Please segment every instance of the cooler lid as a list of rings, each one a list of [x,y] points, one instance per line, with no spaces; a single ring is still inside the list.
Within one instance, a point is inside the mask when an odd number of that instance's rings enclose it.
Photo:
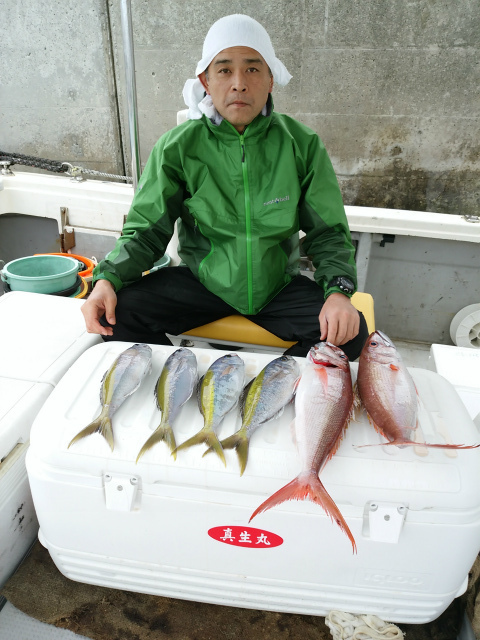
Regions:
[[[135,463],[139,450],[161,421],[154,397],[154,389],[166,358],[177,348],[152,344],[153,355],[152,370],[137,391],[124,402],[113,419],[115,446],[113,453],[102,436],[94,434],[67,448],[72,438],[100,413],[99,391],[103,374],[128,343],[110,342],[91,347],[75,362],[45,403],[32,427],[30,454],[50,468],[71,476],[71,481],[89,484],[107,474],[125,474],[138,477],[142,492],[192,499],[223,501],[232,504],[252,504],[252,494],[258,504],[296,476],[301,470],[290,428],[294,415],[293,405],[288,406],[282,416],[259,428],[251,437],[248,462],[244,475],[240,476],[235,451],[225,451],[227,467],[212,453],[202,458],[205,448],[202,444],[179,452],[175,461],[162,441]],[[320,473],[320,477],[337,504],[358,514],[371,502],[407,505],[410,518],[416,517],[432,523],[451,511],[456,522],[463,510],[465,520],[478,516],[480,505],[480,449],[458,451],[412,447],[380,446],[386,440],[369,424],[365,412],[361,413],[350,425],[337,452]],[[410,369],[420,396],[419,438],[432,443],[480,444],[480,434],[452,385],[438,374],[422,369]],[[174,427],[177,445],[203,428],[203,419],[199,411],[196,398],[192,397],[181,410]],[[246,363],[247,381],[255,376],[276,354],[238,352]],[[203,374],[215,359],[228,352],[210,349],[191,349],[197,356],[199,374]],[[226,417],[218,434],[221,439],[235,432],[241,424],[238,410],[234,410]],[[289,502],[281,506],[285,510],[319,513],[317,504]],[[352,363],[352,376],[355,381],[358,365]],[[302,368],[306,360],[298,358]]]
[[[451,382],[456,387],[470,388],[480,392],[480,349],[460,347],[448,345],[432,344],[431,349],[431,356],[435,371]]]
[[[38,412],[54,388],[49,384],[32,382],[12,379],[0,376],[0,460],[6,457],[18,443],[28,442],[31,426]]]
[[[87,348],[101,341],[100,336],[87,333],[80,309],[84,301],[78,299],[24,292],[13,291],[0,297],[0,324],[2,328],[2,352],[0,360],[0,375],[9,378],[49,383],[55,385],[75,359]]]
[[[457,392],[464,403],[471,417],[475,419],[480,413],[480,349],[460,347],[447,345],[433,344],[431,347],[431,360],[435,371],[450,382],[456,388]]]

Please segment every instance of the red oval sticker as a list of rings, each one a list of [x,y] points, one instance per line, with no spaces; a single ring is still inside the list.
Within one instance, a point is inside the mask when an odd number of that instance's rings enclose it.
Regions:
[[[277,534],[261,529],[250,527],[230,525],[232,526],[220,526],[209,529],[208,535],[217,541],[234,546],[250,548],[272,548],[283,544],[283,539]]]

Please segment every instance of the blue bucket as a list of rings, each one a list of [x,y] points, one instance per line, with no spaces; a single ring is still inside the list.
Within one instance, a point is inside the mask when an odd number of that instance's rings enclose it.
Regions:
[[[159,269],[164,268],[169,266],[171,262],[171,257],[167,254],[165,253],[162,257],[161,259],[154,263],[154,264],[151,269],[143,273],[144,276],[154,272],[158,270]]]
[[[78,285],[78,272],[81,265],[76,259],[62,256],[46,255],[37,255],[16,259],[6,264],[0,273],[2,281],[6,284],[8,289],[12,291],[22,291],[47,294],[54,294],[68,290]]]

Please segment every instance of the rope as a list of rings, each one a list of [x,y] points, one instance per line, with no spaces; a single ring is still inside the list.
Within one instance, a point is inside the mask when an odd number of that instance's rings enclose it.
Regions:
[[[48,170],[53,172],[62,173],[66,171],[62,163],[53,161],[47,159],[19,154],[8,153],[0,150],[0,161],[9,161],[13,164],[20,164]]]
[[[133,178],[128,176],[124,176],[106,173],[89,169],[81,168],[77,167],[73,167],[74,170],[78,170],[83,173],[90,175],[96,175],[98,176],[112,178],[125,180],[128,182],[133,182]],[[67,164],[66,162],[62,164]]]
[[[334,640],[404,640],[404,633],[395,625],[390,623],[386,623],[375,615],[365,615],[357,616],[340,611],[332,610],[325,619],[325,623],[329,628]]]
[[[58,173],[64,173],[74,177],[78,177],[82,174],[94,175],[109,178],[123,180],[128,182],[132,182],[134,178],[120,175],[106,173],[89,169],[73,166],[70,163],[54,161],[48,159],[25,155],[6,152],[0,150],[0,161],[10,162],[10,164],[20,164]]]

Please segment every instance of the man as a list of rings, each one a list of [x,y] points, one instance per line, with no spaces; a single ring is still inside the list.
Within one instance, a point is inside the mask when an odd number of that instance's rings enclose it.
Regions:
[[[258,22],[244,15],[231,15],[217,21],[207,33],[195,80],[188,80],[183,91],[191,119],[163,135],[154,147],[143,173],[121,236],[112,252],[94,269],[94,290],[82,308],[88,330],[109,339],[170,345],[165,333],[176,335],[233,313],[241,313],[284,340],[299,341],[287,353],[304,357],[311,346],[322,339],[341,346],[351,360],[358,357],[368,332],[364,318],[349,302],[357,281],[354,254],[339,187],[325,148],[315,133],[290,117],[274,113],[271,93],[275,81],[284,86],[292,77],[276,57],[268,34]],[[185,266],[161,269],[143,278],[141,274],[163,255],[178,219],[179,253]],[[305,231],[304,248],[316,267],[315,282],[299,274],[299,247],[298,230]]]

